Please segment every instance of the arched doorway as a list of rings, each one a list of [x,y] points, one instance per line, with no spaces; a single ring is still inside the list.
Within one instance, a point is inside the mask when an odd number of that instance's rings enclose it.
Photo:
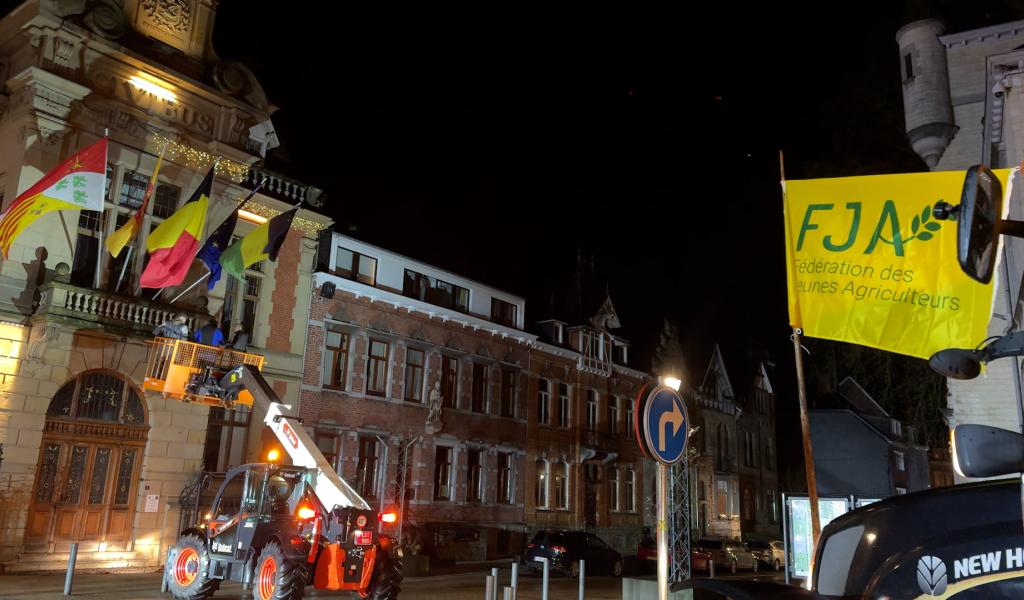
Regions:
[[[54,396],[48,408],[26,530],[25,545],[27,550],[52,552],[71,542],[83,542],[82,550],[96,550],[102,541],[108,550],[124,549],[130,535],[140,470],[148,431],[145,407],[137,387],[117,372],[105,370],[85,371],[63,385]]]

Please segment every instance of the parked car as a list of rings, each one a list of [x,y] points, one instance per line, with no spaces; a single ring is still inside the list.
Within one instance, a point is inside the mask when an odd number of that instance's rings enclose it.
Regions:
[[[785,563],[785,554],[782,541],[776,541],[764,542],[762,541],[750,541],[746,543],[747,548],[755,555],[761,564],[778,572]]]
[[[655,538],[642,538],[638,545],[637,554],[638,560],[642,561],[657,562],[657,546]],[[710,554],[702,550],[695,545],[691,549],[691,571],[709,572],[710,568],[710,562],[711,558]]]
[[[586,561],[586,570],[590,573],[612,574],[617,577],[622,575],[623,567],[623,559],[621,555],[598,537],[592,534],[580,531],[544,530],[536,534],[528,545],[521,562],[533,572],[538,572],[543,568],[541,558],[547,558],[552,569],[563,572],[571,577],[578,577],[580,569],[579,563],[581,559]]]
[[[754,554],[741,543],[736,541],[728,540],[702,539],[697,542],[696,548],[705,553],[715,562],[716,571],[728,570],[733,573],[740,569],[749,569],[757,573],[758,567],[758,561]]]

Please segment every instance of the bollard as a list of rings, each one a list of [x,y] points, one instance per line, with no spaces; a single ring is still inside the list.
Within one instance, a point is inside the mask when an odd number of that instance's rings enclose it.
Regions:
[[[585,560],[581,559],[579,562],[579,600],[584,600],[585,594],[585,573],[586,569],[585,564]]]
[[[518,559],[512,562],[512,566],[510,582],[510,586],[512,590],[512,600],[516,600],[517,591],[518,571],[519,562]]]
[[[485,581],[485,593],[484,600],[493,600],[493,596],[496,583],[494,577],[488,574]]]
[[[503,600],[513,600],[513,588],[510,586],[505,586],[503,589]]]
[[[172,551],[174,550],[174,546],[170,546],[172,547],[168,547],[166,555],[165,562],[163,566],[163,574],[161,584],[161,593],[166,593],[168,590],[167,576],[168,570],[168,566],[170,562]]]
[[[541,600],[548,600],[549,580],[549,560],[545,557],[541,558],[543,565],[542,587],[541,594]]]
[[[67,571],[64,588],[64,596],[71,596],[73,577],[79,544],[75,542],[72,543],[69,557]]]
[[[491,569],[491,575],[494,580],[494,586],[490,600],[498,600],[498,591],[500,586],[499,581],[499,569],[495,567]]]
[[[714,578],[715,574],[715,564],[713,559],[709,559],[709,578]]]

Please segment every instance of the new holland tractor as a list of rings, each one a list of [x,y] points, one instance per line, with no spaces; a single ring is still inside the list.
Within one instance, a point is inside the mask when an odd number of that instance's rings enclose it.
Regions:
[[[236,401],[240,393],[251,395],[254,415],[266,410],[265,425],[272,430],[293,462],[291,467],[273,462],[241,465],[226,473],[210,505],[197,522],[182,531],[164,566],[167,588],[177,600],[201,600],[212,597],[224,580],[236,581],[252,591],[254,600],[300,600],[309,584],[317,589],[351,591],[355,597],[377,600],[392,600],[398,597],[401,574],[400,553],[390,538],[378,532],[380,522],[395,522],[394,513],[378,514],[356,491],[336,474],[296,417],[282,413],[285,408],[255,366],[241,364],[221,376],[210,369],[194,375],[188,383],[187,394],[199,398],[217,398],[227,406]]]

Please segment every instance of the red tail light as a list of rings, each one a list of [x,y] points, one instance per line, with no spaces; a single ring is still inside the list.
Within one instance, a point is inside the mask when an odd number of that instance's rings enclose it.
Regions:
[[[564,546],[556,545],[557,546],[552,546],[551,549],[554,553],[562,553],[566,552],[566,548]]]
[[[316,516],[316,511],[310,507],[305,505],[301,505],[297,510],[297,515],[299,519],[306,520],[310,519]]]
[[[527,547],[530,548],[534,548],[535,546],[535,544],[531,543],[529,543]]]
[[[385,523],[393,523],[397,522],[397,514],[393,512],[386,512],[379,515],[379,521]]]

